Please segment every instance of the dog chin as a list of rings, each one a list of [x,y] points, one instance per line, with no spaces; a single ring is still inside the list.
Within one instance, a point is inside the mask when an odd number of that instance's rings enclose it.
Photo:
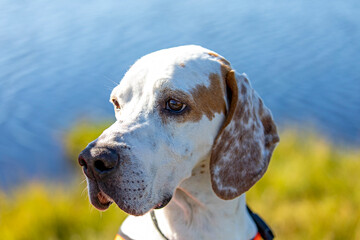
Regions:
[[[121,202],[117,202],[115,199],[115,202],[120,209],[129,214],[135,216],[140,216],[144,215],[150,211],[154,209],[160,209],[164,207],[170,202],[171,198],[172,197],[168,197],[156,204],[150,205],[147,201],[144,205],[140,206],[140,204],[132,203],[131,202],[127,203]]]

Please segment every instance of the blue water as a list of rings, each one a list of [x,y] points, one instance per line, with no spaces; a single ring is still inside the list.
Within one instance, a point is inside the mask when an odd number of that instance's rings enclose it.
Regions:
[[[69,172],[62,149],[62,135],[79,118],[99,119],[113,118],[113,109],[108,100],[111,90],[135,60],[145,54],[159,49],[186,44],[199,44],[225,56],[237,71],[247,73],[256,89],[270,108],[281,127],[288,125],[311,126],[340,144],[360,145],[360,0],[333,1],[329,0],[315,0],[199,1],[132,0],[88,1],[48,1],[42,0],[24,1],[0,0],[0,186],[7,186],[26,181],[30,178],[61,179]]]

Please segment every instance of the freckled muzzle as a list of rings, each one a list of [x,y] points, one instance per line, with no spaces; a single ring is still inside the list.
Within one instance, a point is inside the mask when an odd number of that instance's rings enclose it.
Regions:
[[[154,208],[161,208],[167,205],[171,199],[171,195],[166,195],[157,202],[152,202],[151,189],[151,181],[146,176],[138,162],[132,159],[129,147],[120,147],[117,149],[113,149],[105,147],[97,147],[96,144],[91,144],[81,152],[78,159],[80,166],[82,166],[84,174],[88,178],[88,182],[90,201],[98,210],[105,210],[114,202],[124,211],[133,215],[142,215]]]

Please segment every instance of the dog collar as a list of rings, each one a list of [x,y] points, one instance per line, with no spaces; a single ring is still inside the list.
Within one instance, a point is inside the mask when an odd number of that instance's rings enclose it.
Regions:
[[[259,232],[256,235],[252,240],[262,240],[260,239],[267,240],[271,240],[274,238],[274,234],[270,228],[260,216],[256,214],[247,206],[246,206],[248,212],[255,223]],[[169,240],[160,229],[154,210],[151,210],[150,213],[151,219],[155,227],[158,232],[163,238],[165,240]],[[115,240],[133,240],[130,238],[122,232],[120,227],[120,229],[115,238]]]
[[[164,239],[165,240],[169,240],[162,232],[159,227],[155,214],[156,213],[152,210],[150,213],[151,217],[152,220],[154,225],[159,233]],[[258,232],[254,238],[251,240],[261,240],[261,236],[259,232]]]
[[[257,235],[252,239],[255,240],[260,240],[261,238],[265,240],[272,240],[274,237],[273,231],[271,229],[260,216],[255,213],[246,205],[247,210],[251,217],[255,223],[257,227],[258,231]]]

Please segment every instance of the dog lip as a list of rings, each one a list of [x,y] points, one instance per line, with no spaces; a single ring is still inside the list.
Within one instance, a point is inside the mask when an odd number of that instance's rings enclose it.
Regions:
[[[95,204],[92,205],[97,209],[103,211],[109,208],[109,206],[113,203],[109,202],[106,204],[102,204],[99,202]]]
[[[110,202],[110,204],[114,201],[102,191],[100,191],[99,193],[98,191],[97,197],[99,202],[103,205],[108,205]]]
[[[171,201],[172,197],[173,196],[170,196],[166,198],[161,202],[159,203],[153,208],[157,209],[160,209],[164,207]]]
[[[113,202],[106,194],[101,191],[99,191],[93,198],[92,205],[99,210],[106,210]]]
[[[105,210],[114,202],[112,198],[111,198],[100,188],[99,183],[95,180],[89,179],[89,191],[90,201],[91,203],[96,209],[101,210]]]

